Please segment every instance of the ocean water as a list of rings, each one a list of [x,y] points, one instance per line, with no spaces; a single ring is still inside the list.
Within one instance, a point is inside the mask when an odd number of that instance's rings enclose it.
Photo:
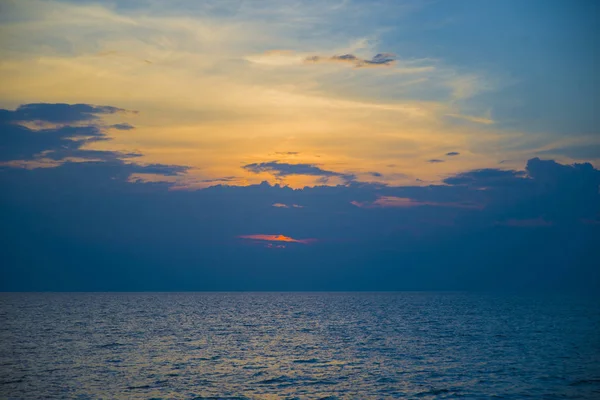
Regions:
[[[413,398],[600,399],[600,304],[596,298],[558,296],[521,296],[445,293],[185,293],[9,294],[0,294],[0,398],[160,399],[368,399]]]

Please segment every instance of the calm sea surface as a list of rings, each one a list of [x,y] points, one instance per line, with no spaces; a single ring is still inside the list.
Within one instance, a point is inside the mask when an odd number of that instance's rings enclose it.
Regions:
[[[529,297],[448,293],[209,293],[187,293],[99,294],[0,294],[0,398],[76,398],[263,399],[278,398],[291,399],[484,398],[534,399],[600,398],[600,302],[586,297]]]

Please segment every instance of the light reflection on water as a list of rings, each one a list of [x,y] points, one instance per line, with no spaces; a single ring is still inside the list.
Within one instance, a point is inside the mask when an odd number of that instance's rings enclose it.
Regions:
[[[488,398],[495,395],[504,398],[600,398],[600,306],[596,299],[568,297],[527,297],[449,293],[254,293],[108,294],[0,294],[0,398],[247,398],[251,399],[292,398]]]

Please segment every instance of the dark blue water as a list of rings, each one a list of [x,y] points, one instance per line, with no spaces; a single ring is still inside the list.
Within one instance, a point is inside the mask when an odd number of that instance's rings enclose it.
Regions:
[[[597,300],[581,297],[529,297],[448,293],[346,294],[336,293],[145,294],[0,294],[0,398],[153,398],[190,399],[195,398],[302,399],[473,398],[541,399],[600,398],[600,305]]]

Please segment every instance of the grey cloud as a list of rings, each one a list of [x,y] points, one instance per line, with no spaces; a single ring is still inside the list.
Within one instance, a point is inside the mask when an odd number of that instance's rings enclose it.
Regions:
[[[0,123],[34,121],[42,121],[52,123],[71,123],[98,119],[100,114],[112,114],[120,112],[126,112],[127,110],[109,106],[98,106],[86,104],[67,104],[59,103],[55,104],[45,103],[33,103],[19,106],[16,110],[12,111],[8,110],[0,110]]]
[[[225,177],[212,179],[207,179],[201,180],[198,182],[207,183],[228,182],[235,181],[237,178],[235,176],[229,176]]]
[[[135,129],[135,127],[127,123],[121,123],[117,124],[111,125],[112,128],[120,130],[131,130]]]
[[[560,164],[552,160],[542,160],[536,157],[528,161],[526,170],[529,177],[548,189],[561,190],[564,196],[576,195],[584,196],[583,191],[587,191],[587,194],[598,193],[598,189],[600,185],[600,171],[595,169],[590,163],[584,163],[569,165]]]
[[[446,153],[446,156],[456,156],[460,155],[460,153],[455,151],[451,152]]]
[[[21,105],[14,111],[0,109],[0,161],[30,161],[44,159],[65,162],[69,159],[78,158],[90,161],[98,161],[113,165],[125,165],[124,160],[141,157],[141,153],[131,152],[93,150],[83,149],[87,145],[95,142],[111,140],[104,131],[108,128],[99,121],[100,115],[126,111],[115,107],[105,106],[95,106],[84,104],[56,104],[37,103]],[[130,173],[143,173],[176,176],[186,172],[189,167],[157,164],[143,165],[130,163],[127,169]],[[33,129],[22,124],[38,121],[62,124],[57,127]],[[117,129],[126,130],[134,129],[131,125],[124,123],[110,126]],[[84,126],[68,124],[87,122]]]
[[[444,162],[444,160],[438,159],[431,159],[426,162],[433,163],[440,163]]]
[[[80,157],[82,150],[79,149],[86,144],[97,141],[106,140],[104,133],[96,126],[75,127],[65,126],[57,128],[34,130],[24,126],[12,123],[0,123],[0,160],[4,161],[15,160],[31,160],[44,151],[46,157],[55,159],[62,158],[66,156],[74,156],[77,152]],[[51,156],[55,152],[61,156]]]
[[[151,164],[143,165],[135,164],[131,167],[133,172],[139,173],[160,175],[167,176],[177,176],[186,173],[190,168],[186,166],[172,165],[158,164]]]
[[[363,63],[371,65],[389,65],[395,62],[396,57],[394,54],[390,53],[380,53],[376,55],[370,60],[363,60]]]
[[[480,169],[458,174],[454,176],[444,179],[444,183],[452,185],[464,185],[479,188],[494,186],[498,186],[514,184],[517,181],[526,180],[524,171],[505,170],[493,169]]]
[[[327,63],[338,62],[350,64],[357,68],[366,67],[388,66],[393,64],[397,57],[391,53],[380,53],[369,59],[363,59],[351,54],[336,55],[327,57],[319,56],[313,56],[305,58],[305,62],[310,63]]]
[[[356,178],[354,174],[341,173],[322,169],[322,168],[312,164],[296,164],[282,163],[275,161],[259,163],[254,163],[243,166],[244,169],[254,173],[269,172],[279,177],[283,177],[291,175],[307,175],[320,177],[319,182],[326,183],[330,177],[339,177],[348,182],[352,181]]]

